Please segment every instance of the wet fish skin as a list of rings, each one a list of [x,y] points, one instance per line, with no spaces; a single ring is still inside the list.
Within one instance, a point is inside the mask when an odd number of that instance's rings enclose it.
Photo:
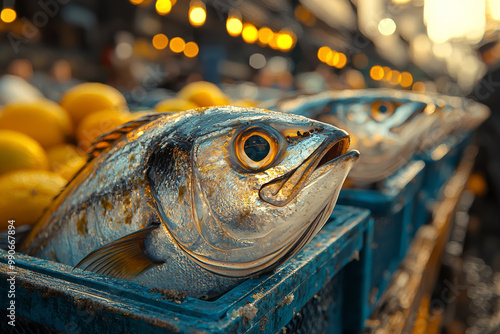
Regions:
[[[393,89],[363,89],[359,90],[330,91],[312,95],[298,95],[265,103],[261,106],[269,109],[292,113],[319,120],[345,129],[352,135],[352,147],[363,153],[358,163],[348,176],[352,184],[359,187],[364,187],[386,178],[408,162],[415,153],[427,150],[439,143],[447,136],[476,129],[489,115],[489,110],[486,106],[466,98],[433,93],[423,94]],[[373,117],[371,106],[382,101],[395,107],[392,115],[377,120]]]
[[[329,91],[310,96],[304,96],[275,102],[274,106],[268,105],[270,109],[296,114],[326,122],[345,129],[352,135],[352,146],[360,151],[362,155],[359,162],[349,175],[354,184],[362,187],[384,179],[406,163],[418,149],[428,131],[439,117],[440,111],[429,97],[423,95],[400,91],[384,89],[366,89],[363,90]],[[374,108],[377,104],[390,110],[389,115],[380,114],[378,118]]]
[[[273,269],[302,248],[321,228],[332,211],[342,184],[358,156],[357,152],[346,153],[349,138],[345,132],[334,127],[298,116],[253,109],[230,107],[217,107],[162,116],[131,131],[91,161],[76,177],[55,201],[34,229],[24,246],[28,254],[57,261],[74,266],[91,256],[92,260],[84,263],[94,271],[117,277],[123,277],[148,286],[186,291],[188,295],[196,297],[219,294],[238,283],[241,279]],[[263,170],[247,171],[234,160],[234,139],[253,125],[280,137],[283,146],[275,161]],[[322,157],[331,152],[335,155],[325,164],[317,167]],[[128,267],[146,268],[137,273]],[[269,192],[279,186],[279,193]]]

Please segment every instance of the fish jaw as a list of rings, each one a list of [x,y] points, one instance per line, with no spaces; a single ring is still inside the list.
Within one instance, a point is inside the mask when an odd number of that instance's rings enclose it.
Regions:
[[[289,223],[298,227],[296,232],[283,242],[281,242],[282,246],[272,252],[254,260],[241,262],[223,261],[195,254],[188,249],[183,248],[187,254],[191,255],[193,260],[206,270],[221,276],[235,278],[243,278],[250,277],[273,270],[304,248],[307,244],[322,228],[330,216],[337,201],[342,185],[348,174],[359,158],[359,152],[353,150],[323,164],[315,169],[309,179],[307,184],[293,200],[297,206],[301,206],[304,210],[297,210],[294,216],[289,217]],[[275,240],[270,234],[267,240],[266,244],[274,244]],[[319,206],[314,215],[310,215],[309,208]],[[259,248],[267,246],[262,243]],[[249,248],[246,252],[253,252]]]
[[[289,173],[284,177],[272,181],[264,185],[259,192],[259,194],[262,200],[276,206],[283,206],[289,203],[305,185],[316,170],[316,168],[326,160],[331,161],[344,154],[349,146],[349,138],[346,132],[340,130],[333,133],[325,139],[321,145],[297,168]]]

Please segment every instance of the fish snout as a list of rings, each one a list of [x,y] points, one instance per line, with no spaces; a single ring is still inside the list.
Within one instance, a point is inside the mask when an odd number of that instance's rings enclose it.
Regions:
[[[280,207],[284,206],[292,200],[307,183],[313,173],[317,170],[327,165],[332,165],[337,160],[345,155],[349,146],[349,135],[343,130],[338,130],[334,128],[334,130],[303,163],[293,170],[283,176],[264,185],[259,192],[260,198],[264,201],[273,205]],[[353,161],[358,160],[355,152],[346,157]],[[359,151],[357,154],[359,156]]]

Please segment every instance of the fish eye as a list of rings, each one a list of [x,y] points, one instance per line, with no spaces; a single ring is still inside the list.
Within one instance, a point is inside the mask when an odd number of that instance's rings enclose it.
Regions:
[[[236,138],[234,143],[237,163],[246,170],[251,171],[257,171],[265,169],[275,162],[280,152],[281,135],[274,129],[268,126],[262,126],[252,126],[243,130]]]
[[[395,110],[395,105],[388,101],[378,100],[374,102],[373,101],[371,108],[371,112],[372,118],[376,121],[380,122],[383,121],[393,115],[393,114]]]
[[[256,134],[246,139],[246,140],[243,146],[243,150],[248,158],[255,162],[259,162],[266,158],[269,153],[271,149],[270,143],[266,137]]]

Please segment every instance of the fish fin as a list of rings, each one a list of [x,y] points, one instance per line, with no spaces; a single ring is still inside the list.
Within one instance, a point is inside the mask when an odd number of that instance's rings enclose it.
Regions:
[[[96,138],[96,139],[92,144],[89,150],[88,155],[88,162],[92,160],[96,157],[100,155],[105,149],[111,146],[116,142],[121,139],[125,136],[130,132],[138,128],[143,125],[151,122],[161,117],[165,116],[165,114],[159,113],[152,113],[139,118],[121,125],[109,132],[103,134]]]
[[[145,241],[150,235],[152,231],[159,227],[154,225],[128,235],[110,243],[94,251],[89,254],[74,267],[79,268],[108,276],[127,280],[131,279],[152,267],[163,263],[154,260],[147,255],[145,248]]]

